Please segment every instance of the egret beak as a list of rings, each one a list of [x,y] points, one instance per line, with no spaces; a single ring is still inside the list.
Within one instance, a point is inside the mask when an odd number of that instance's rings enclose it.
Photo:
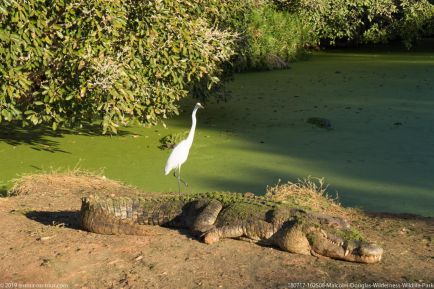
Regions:
[[[197,107],[203,109],[204,109],[204,105],[203,107],[200,103],[197,103]]]

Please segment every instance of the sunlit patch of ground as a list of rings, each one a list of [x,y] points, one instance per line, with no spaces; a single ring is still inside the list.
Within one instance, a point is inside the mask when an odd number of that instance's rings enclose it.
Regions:
[[[432,275],[434,250],[433,244],[434,223],[432,218],[423,218],[414,216],[385,214],[372,215],[357,211],[357,215],[352,215],[352,224],[369,239],[382,245],[385,251],[383,260],[379,264],[366,265],[293,254],[243,241],[225,240],[213,245],[207,245],[189,236],[187,232],[152,226],[148,236],[124,236],[100,235],[82,231],[79,224],[80,198],[84,195],[101,191],[109,194],[134,193],[149,194],[90,173],[54,173],[29,176],[17,181],[15,196],[0,199],[0,230],[2,234],[0,245],[0,282],[11,282],[21,284],[66,284],[71,288],[289,288],[293,282],[331,282],[335,283],[410,282],[424,283],[434,282]],[[269,194],[273,197],[283,199],[287,196],[291,198],[299,197],[302,204],[316,205],[326,210],[325,203],[337,214],[339,206],[324,196],[324,191],[311,183],[306,185],[294,183],[271,188]],[[302,199],[302,195],[310,196],[314,200]]]

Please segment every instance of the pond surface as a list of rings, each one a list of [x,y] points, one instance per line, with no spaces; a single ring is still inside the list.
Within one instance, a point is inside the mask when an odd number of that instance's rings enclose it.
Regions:
[[[376,53],[329,52],[316,54],[307,60],[294,63],[289,70],[237,74],[234,81],[227,85],[227,102],[208,102],[205,110],[199,111],[196,137],[187,162],[182,168],[182,175],[195,191],[219,190],[264,193],[267,185],[274,185],[279,181],[296,180],[307,176],[322,177],[330,184],[329,193],[338,193],[341,203],[347,206],[356,206],[371,211],[403,212],[434,216],[434,53]],[[123,181],[149,191],[177,190],[177,180],[171,176],[164,176],[163,170],[170,151],[158,149],[160,138],[169,134],[188,130],[191,122],[190,115],[194,100],[184,102],[185,113],[166,122],[168,129],[161,126],[149,128],[128,128],[118,136],[100,136],[90,131],[83,131],[79,134],[65,133],[61,135],[37,131],[16,130],[0,133],[0,185],[10,186],[10,180],[18,174],[76,167],[92,170],[102,170],[107,177]],[[333,130],[322,129],[306,122],[308,117],[322,117],[330,120]]]

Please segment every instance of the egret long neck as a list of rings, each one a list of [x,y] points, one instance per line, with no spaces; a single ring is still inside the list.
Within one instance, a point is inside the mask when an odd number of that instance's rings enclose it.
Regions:
[[[196,115],[197,109],[196,107],[193,111],[192,116],[192,125],[188,136],[187,139],[188,142],[191,143],[193,142],[195,132],[196,124]]]

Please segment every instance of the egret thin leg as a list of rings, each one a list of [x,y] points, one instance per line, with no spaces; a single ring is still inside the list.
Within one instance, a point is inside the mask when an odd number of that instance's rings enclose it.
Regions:
[[[180,178],[179,173],[177,176],[176,172],[176,168],[175,167],[174,174],[173,173],[174,177],[176,177],[178,181],[178,192],[181,193],[180,184]]]
[[[181,180],[180,174],[181,166],[179,166],[179,170],[177,171],[179,171],[179,175],[177,176],[179,176],[179,180],[184,184],[186,188],[188,187],[188,183],[182,179]]]
[[[179,193],[181,193],[180,185],[181,181],[187,189],[188,187],[188,183],[182,179],[181,180],[180,173],[180,165],[177,169],[178,169],[178,174],[176,173],[176,168],[174,171],[174,177],[176,177],[178,181],[178,185]]]

